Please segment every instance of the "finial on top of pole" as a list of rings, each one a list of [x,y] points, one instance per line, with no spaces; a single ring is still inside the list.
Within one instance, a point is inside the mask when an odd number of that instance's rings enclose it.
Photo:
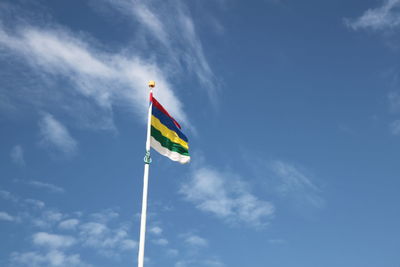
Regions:
[[[148,85],[149,85],[150,88],[154,88],[155,86],[155,81],[149,81]]]

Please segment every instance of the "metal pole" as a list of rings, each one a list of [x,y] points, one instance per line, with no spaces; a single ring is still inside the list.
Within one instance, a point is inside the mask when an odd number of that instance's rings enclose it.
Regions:
[[[141,216],[140,235],[139,246],[138,259],[138,267],[143,267],[144,263],[144,259],[145,237],[146,227],[147,205],[148,187],[149,167],[151,162],[150,153],[150,145],[151,127],[152,101],[150,104],[148,111],[147,137],[146,142],[146,154],[144,158],[145,165],[144,166],[143,194],[142,201],[142,211]],[[152,90],[155,86],[155,84],[152,80],[149,84],[150,90],[150,95],[152,94]]]

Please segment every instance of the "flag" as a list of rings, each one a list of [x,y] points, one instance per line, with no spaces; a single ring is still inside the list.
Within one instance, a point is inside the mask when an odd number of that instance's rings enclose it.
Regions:
[[[187,137],[180,131],[181,127],[175,119],[171,116],[169,114],[159,102],[151,95],[150,100],[152,103],[151,126],[151,136],[150,143],[151,147],[161,154],[169,158],[174,161],[177,161],[183,164],[188,163],[190,160],[188,141]]]

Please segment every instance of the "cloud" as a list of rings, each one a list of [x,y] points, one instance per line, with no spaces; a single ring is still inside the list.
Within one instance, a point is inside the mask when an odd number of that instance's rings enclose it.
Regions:
[[[186,116],[182,109],[182,104],[175,95],[169,82],[167,73],[159,68],[157,63],[147,58],[145,60],[141,58],[141,48],[114,54],[95,48],[100,46],[98,41],[86,41],[82,38],[61,27],[42,28],[25,25],[19,25],[10,30],[2,28],[0,22],[0,47],[10,55],[17,55],[12,57],[13,62],[22,62],[29,65],[31,69],[40,79],[38,83],[44,86],[23,91],[25,98],[19,101],[31,100],[30,104],[39,107],[51,104],[59,106],[59,111],[63,111],[67,116],[71,116],[85,127],[110,130],[116,129],[113,122],[113,107],[127,108],[140,115],[143,121],[147,110],[148,96],[147,84],[148,80],[156,80],[157,84],[156,91],[158,98],[175,117],[184,123],[186,122]],[[56,83],[61,81],[65,85],[50,89],[45,83],[49,81]],[[4,96],[12,99],[17,94]],[[15,90],[21,90],[19,85]]]
[[[165,246],[169,244],[169,241],[167,239],[163,238],[158,238],[160,239],[156,239],[152,240],[153,243],[161,246]]]
[[[126,227],[110,228],[104,223],[94,222],[89,222],[82,224],[79,228],[79,233],[80,239],[83,245],[87,247],[95,248],[99,253],[104,255],[108,257],[118,257],[120,251],[129,250],[134,250],[137,246],[137,242],[129,238],[129,236]]]
[[[321,191],[312,181],[310,177],[306,175],[294,166],[288,163],[281,161],[273,161],[269,166],[275,175],[278,181],[276,188],[277,192],[283,197],[289,197],[294,198],[297,204],[309,204],[317,208],[322,208],[324,204],[324,200],[320,196]]]
[[[33,206],[41,209],[45,207],[45,203],[42,201],[34,199],[25,199],[25,202]]]
[[[13,266],[23,266],[40,267],[44,266],[55,267],[88,267],[92,265],[84,263],[80,258],[80,254],[71,254],[69,255],[61,251],[57,250],[52,250],[45,253],[36,252],[36,251],[22,253],[16,252],[12,253],[10,261],[12,262]]]
[[[395,113],[400,111],[400,94],[397,92],[392,92],[388,94],[388,98],[390,111]]]
[[[168,249],[166,253],[167,253],[168,256],[173,257],[177,257],[179,255],[179,251],[176,249]]]
[[[57,211],[51,210],[44,210],[39,217],[32,218],[32,222],[35,226],[43,228],[49,228],[53,226],[59,222],[63,217],[63,214]]]
[[[221,267],[225,266],[225,264],[219,260],[215,259],[208,259],[196,260],[190,259],[192,260],[183,260],[176,262],[174,266],[177,267],[187,267],[191,266],[208,267]]]
[[[255,227],[265,226],[274,213],[275,208],[270,202],[264,201],[259,199],[249,191],[246,184],[238,177],[232,174],[219,172],[210,168],[201,168],[194,171],[190,181],[182,185],[179,192],[184,195],[185,199],[195,204],[197,208],[203,211],[211,213],[231,223],[244,223]]]
[[[38,188],[42,188],[51,191],[49,192],[58,193],[64,193],[65,191],[64,189],[60,187],[53,184],[41,182],[39,181],[29,181],[28,184]]]
[[[0,197],[4,199],[5,200],[10,201],[16,203],[19,201],[19,198],[11,193],[11,192],[3,190],[0,190]]]
[[[16,218],[10,215],[6,212],[4,212],[0,211],[0,222],[1,220],[3,221],[7,221],[12,222],[16,220]]]
[[[39,232],[33,235],[33,243],[36,245],[43,246],[47,247],[51,249],[56,249],[64,247],[69,247],[75,244],[76,243],[76,239],[70,236],[61,235],[51,234],[44,232]]]
[[[205,90],[206,89],[211,100],[215,101],[217,88],[215,76],[207,60],[203,50],[202,43],[197,32],[195,24],[189,11],[182,1],[176,1],[173,5],[160,1],[154,1],[140,2],[125,0],[103,0],[103,2],[123,14],[132,19],[136,25],[138,21],[143,28],[141,36],[147,36],[148,39],[160,41],[161,46],[157,48],[165,53],[158,53],[157,56],[164,55],[163,60],[168,62],[165,67],[170,70],[172,65],[180,70],[185,69],[196,76]]]
[[[208,245],[208,241],[205,239],[197,235],[191,234],[187,234],[186,236],[185,234],[184,241],[185,243],[190,245],[193,246],[200,247],[204,247]]]
[[[384,30],[396,28],[400,25],[400,0],[384,0],[383,5],[377,8],[373,9],[369,9],[360,17],[356,19],[346,19],[345,21],[346,25],[354,30],[365,29],[380,30]]]
[[[400,120],[397,120],[393,121],[390,125],[390,130],[393,135],[400,135]]]
[[[153,226],[155,227],[151,227],[149,228],[149,232],[155,235],[159,235],[163,232],[162,228],[161,228],[158,226]]]
[[[65,220],[59,223],[58,227],[61,229],[65,229],[67,230],[74,229],[78,226],[79,222],[79,220],[77,219],[69,219]]]
[[[23,166],[25,165],[24,152],[23,148],[19,145],[15,145],[12,149],[10,155],[12,160],[16,165]]]
[[[67,128],[60,122],[54,118],[51,114],[45,113],[42,118],[39,124],[41,137],[41,144],[45,146],[53,148],[64,153],[68,155],[75,153],[77,149],[77,142],[70,134]]]

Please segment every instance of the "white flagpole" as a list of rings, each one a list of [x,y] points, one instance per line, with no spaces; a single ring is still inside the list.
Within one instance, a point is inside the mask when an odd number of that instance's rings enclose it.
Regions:
[[[140,239],[139,243],[138,262],[138,267],[143,267],[144,263],[144,259],[145,237],[146,227],[147,205],[148,186],[149,166],[151,162],[150,153],[151,120],[152,110],[152,101],[150,104],[148,111],[147,137],[146,142],[146,154],[144,160],[145,163],[144,168],[143,192],[142,203],[141,223],[140,228]],[[150,94],[152,94],[153,89],[155,86],[155,82],[150,80],[149,84],[150,90]]]

